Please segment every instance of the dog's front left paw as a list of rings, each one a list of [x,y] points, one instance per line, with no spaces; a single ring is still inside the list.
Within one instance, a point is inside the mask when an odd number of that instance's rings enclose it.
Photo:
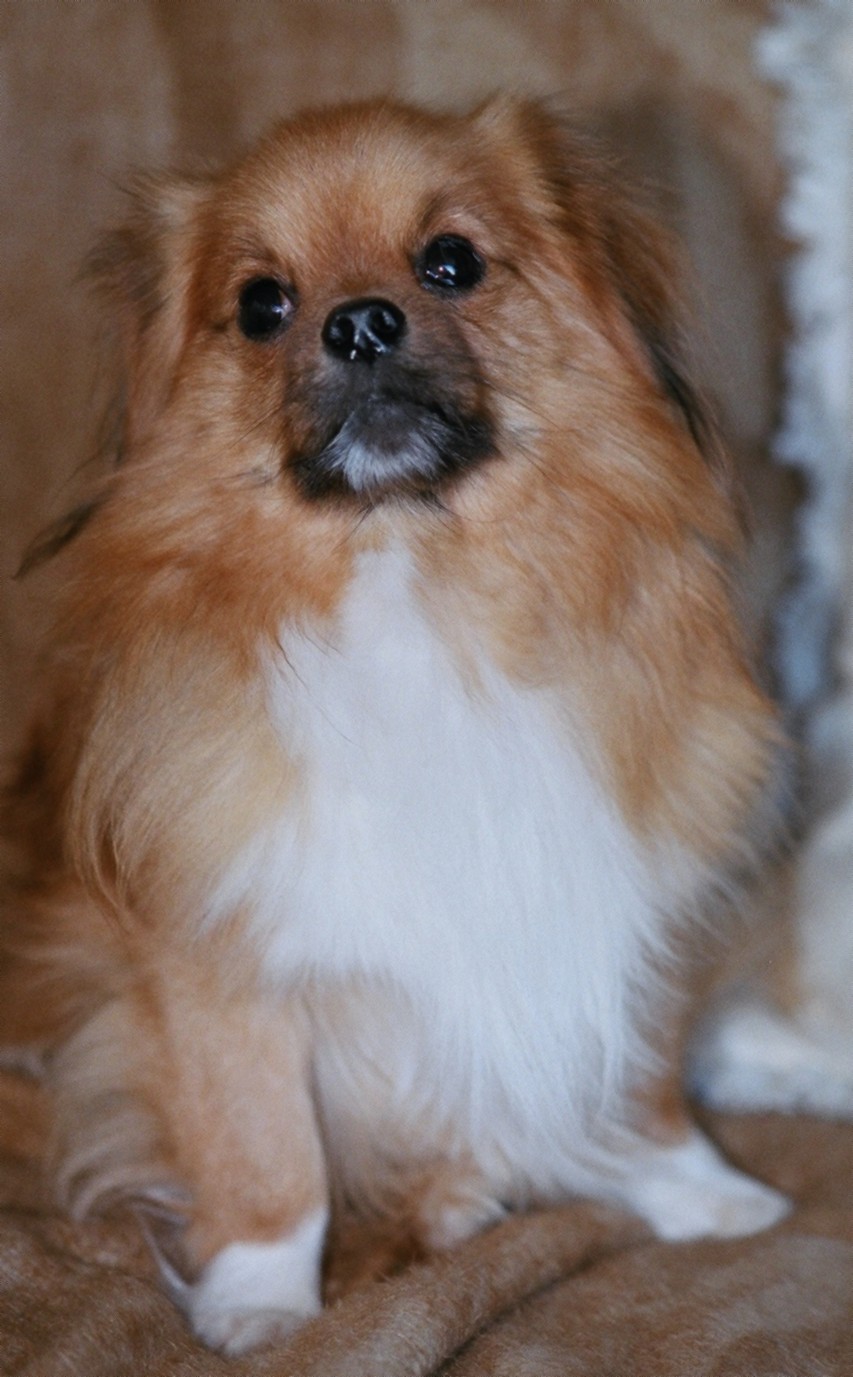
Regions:
[[[697,1131],[685,1143],[653,1151],[627,1178],[621,1196],[622,1201],[646,1219],[660,1238],[675,1241],[706,1237],[731,1238],[751,1235],[772,1227],[790,1212],[790,1203],[784,1195],[728,1165],[709,1142]]]
[[[289,1234],[275,1243],[235,1243],[221,1250],[206,1267],[197,1282],[186,1288],[182,1301],[194,1332],[205,1344],[233,1356],[282,1339],[321,1311],[320,1264],[328,1213],[323,1209],[305,1220]]]

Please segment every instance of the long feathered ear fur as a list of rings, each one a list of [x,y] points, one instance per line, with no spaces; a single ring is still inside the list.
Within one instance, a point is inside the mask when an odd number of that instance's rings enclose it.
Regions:
[[[639,188],[627,184],[617,165],[595,141],[539,101],[496,98],[479,111],[481,126],[486,132],[511,124],[533,152],[560,230],[584,250],[576,260],[588,265],[590,287],[609,321],[614,339],[650,376],[694,441],[718,481],[728,490],[731,477],[728,458],[707,404],[691,377],[681,279],[687,274],[677,266],[683,259],[674,237],[667,234],[656,215],[644,210]]]
[[[198,211],[205,198],[206,182],[161,176],[138,180],[131,191],[131,210],[126,220],[103,239],[89,259],[90,274],[117,322],[125,387],[119,457],[144,439],[165,403],[186,338],[192,255],[198,229]]]
[[[104,301],[108,317],[117,331],[119,394],[110,427],[109,448],[115,463],[145,438],[164,405],[186,337],[192,248],[197,230],[197,211],[204,199],[206,183],[164,176],[139,178],[129,191],[130,209],[125,221],[103,238],[89,258],[86,272]],[[25,553],[17,575],[22,577],[60,552],[82,530],[101,504],[97,494],[58,518],[37,536]]]

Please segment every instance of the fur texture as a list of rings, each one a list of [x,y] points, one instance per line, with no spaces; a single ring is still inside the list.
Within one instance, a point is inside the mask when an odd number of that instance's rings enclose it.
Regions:
[[[129,377],[121,461],[86,505],[44,543],[68,565],[42,709],[8,815],[20,858],[9,892],[0,1001],[7,1040],[46,1048],[58,1106],[60,1182],[78,1211],[119,1196],[153,1198],[182,1218],[183,1302],[200,1333],[233,1352],[281,1332],[315,1306],[322,1219],[336,1194],[411,1217],[427,1246],[452,1244],[512,1206],[584,1191],[633,1206],[665,1237],[751,1232],[784,1213],[782,1198],[728,1168],[691,1126],[679,1093],[681,1034],[705,934],[769,846],[780,775],[777,723],[749,670],[728,586],[739,542],[724,460],[682,365],[667,243],[617,192],[595,154],[538,105],[495,101],[468,117],[430,115],[383,103],[309,114],[282,126],[220,178],[150,182],[96,262],[121,318]],[[293,1287],[256,1278],[294,1257]]]

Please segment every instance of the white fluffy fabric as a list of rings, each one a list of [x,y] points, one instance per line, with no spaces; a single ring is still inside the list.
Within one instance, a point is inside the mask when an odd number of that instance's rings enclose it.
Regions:
[[[833,1055],[851,1052],[853,1033],[853,7],[848,0],[811,0],[780,5],[773,26],[765,33],[759,55],[765,73],[780,85],[783,98],[780,123],[781,152],[790,172],[789,189],[782,207],[783,228],[797,246],[787,267],[787,297],[794,332],[789,346],[785,411],[777,443],[779,457],[805,470],[810,492],[799,526],[803,574],[783,616],[782,669],[788,695],[807,721],[809,836],[798,868],[795,899],[803,988],[799,1016],[801,1030]]]
[[[805,472],[808,491],[798,530],[799,575],[781,617],[780,670],[785,698],[805,728],[807,833],[793,878],[793,929],[798,946],[794,1005],[788,1019],[764,1003],[759,993],[736,995],[708,1030],[693,1066],[694,1081],[704,1098],[724,1108],[798,1109],[831,1116],[853,1117],[853,4],[848,0],[790,0],[777,6],[757,54],[762,73],[780,87],[780,155],[789,173],[780,226],[794,246],[787,263],[786,294],[791,326],[782,424],[776,439],[777,458]]]

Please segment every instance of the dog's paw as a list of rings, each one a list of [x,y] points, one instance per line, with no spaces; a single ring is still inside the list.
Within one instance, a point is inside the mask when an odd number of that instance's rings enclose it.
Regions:
[[[809,1113],[831,1118],[853,1119],[853,1066],[849,1046],[835,1046],[806,1032],[759,1001],[746,1001],[725,1007],[706,1028],[695,1049],[690,1072],[691,1087],[700,1100],[714,1108],[732,1111],[764,1110]]]
[[[279,1342],[285,1339],[315,1314],[275,1309],[247,1308],[230,1310],[205,1310],[193,1317],[193,1328],[198,1337],[210,1348],[218,1350],[231,1357],[241,1356],[253,1350]]]
[[[635,1167],[623,1189],[622,1200],[645,1219],[660,1238],[676,1241],[706,1237],[729,1238],[745,1236],[760,1232],[776,1224],[790,1212],[790,1203],[782,1194],[729,1166],[698,1131],[683,1144],[656,1150]]]
[[[206,1345],[237,1356],[257,1347],[283,1339],[321,1310],[320,1265],[328,1214],[324,1209],[307,1218],[294,1230],[278,1242],[261,1244],[235,1243],[218,1252],[193,1285],[187,1287],[182,1300],[194,1332]]]

